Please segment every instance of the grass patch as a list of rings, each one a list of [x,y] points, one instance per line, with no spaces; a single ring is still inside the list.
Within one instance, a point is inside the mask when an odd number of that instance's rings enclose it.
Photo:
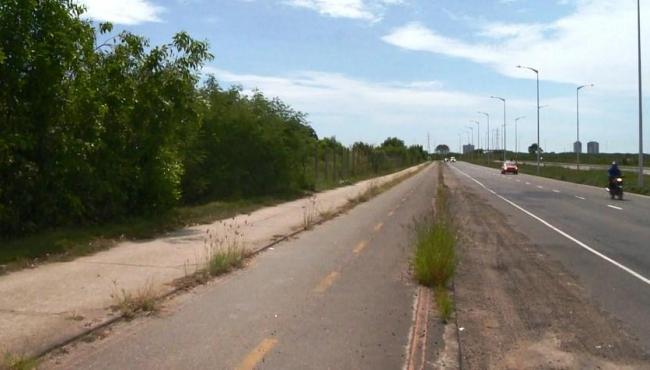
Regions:
[[[434,289],[435,302],[442,321],[447,323],[454,310],[453,300],[449,293],[448,289],[456,268],[456,256],[455,251],[456,233],[452,223],[448,207],[448,190],[444,184],[443,168],[441,164],[438,168],[439,181],[436,196],[436,206],[434,217],[423,221],[416,225],[416,238],[413,262],[413,267],[415,278],[420,284]]]
[[[420,284],[430,287],[445,287],[453,276],[455,269],[455,235],[450,226],[444,223],[433,222],[435,223],[427,223],[419,227],[416,245],[414,264],[414,271],[416,279]]]
[[[246,256],[246,252],[243,248],[236,246],[232,246],[225,249],[214,252],[209,259],[207,267],[207,272],[212,276],[217,276],[231,271],[235,269],[243,267]]]
[[[122,316],[128,319],[135,317],[139,313],[153,313],[159,311],[159,304],[158,300],[159,294],[152,281],[148,281],[143,287],[132,292],[127,291],[124,289],[117,289],[117,285],[115,288],[115,292],[111,296],[114,301],[113,309],[119,311]]]
[[[435,303],[442,321],[445,323],[448,323],[454,311],[454,304],[452,299],[447,289],[443,288],[437,288],[435,291]]]
[[[5,353],[0,364],[0,370],[27,370],[36,369],[38,365],[38,360],[36,359],[20,355],[16,355],[9,353]]]

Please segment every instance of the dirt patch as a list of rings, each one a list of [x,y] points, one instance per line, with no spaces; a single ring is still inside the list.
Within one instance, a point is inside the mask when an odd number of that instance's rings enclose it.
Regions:
[[[455,281],[457,320],[459,328],[463,368],[476,369],[650,369],[650,357],[618,323],[588,298],[576,279],[566,272],[558,261],[551,259],[530,240],[509,226],[505,216],[492,207],[472,189],[462,184],[452,171],[447,171],[446,179],[451,191],[451,212],[457,217],[460,239],[457,245],[459,260]]]

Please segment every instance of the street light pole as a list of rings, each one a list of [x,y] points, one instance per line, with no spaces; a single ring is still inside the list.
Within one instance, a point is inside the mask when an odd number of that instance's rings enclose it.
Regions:
[[[582,145],[580,141],[580,139],[579,132],[580,134],[579,125],[579,94],[580,90],[586,87],[593,87],[593,84],[589,84],[587,85],[582,85],[577,87],[576,90],[576,111],[577,117],[576,115],[577,129],[577,138],[576,143],[578,143],[580,147],[576,151],[577,155],[576,156],[576,164],[577,170],[580,170],[580,153],[582,149]]]
[[[533,71],[536,75],[536,79],[537,101],[537,155],[536,157],[537,161],[537,165],[536,172],[539,176],[540,168],[540,145],[541,147],[540,138],[540,118],[539,110],[540,112],[539,95],[539,70],[534,68],[520,65],[516,67],[526,69]]]
[[[493,96],[489,97],[491,98],[500,100],[503,102],[504,110],[504,116],[503,121],[504,119],[503,128],[503,147],[504,153],[503,152],[504,163],[506,160],[506,142],[507,144],[506,137],[506,99],[501,97]]]
[[[524,119],[525,117],[526,116],[522,116],[515,118],[515,157],[515,161],[518,157],[518,138],[517,127],[517,123],[520,119]]]
[[[639,187],[644,187],[644,164],[643,141],[643,122],[642,115],[643,111],[642,100],[642,74],[641,51],[641,38],[640,5],[640,0],[637,0],[637,20],[638,42],[638,80],[639,102],[639,139],[638,182]]]

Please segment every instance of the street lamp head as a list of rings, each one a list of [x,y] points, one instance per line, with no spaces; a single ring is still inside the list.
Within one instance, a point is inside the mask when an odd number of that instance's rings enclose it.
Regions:
[[[490,96],[490,98],[497,99],[502,101],[505,102],[506,100],[505,98],[494,96]]]
[[[518,65],[515,67],[522,69],[527,69],[532,71],[536,73],[538,73],[538,70],[534,68],[526,66]]]

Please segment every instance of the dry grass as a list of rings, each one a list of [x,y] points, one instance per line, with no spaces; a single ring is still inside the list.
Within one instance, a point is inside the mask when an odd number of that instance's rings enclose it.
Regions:
[[[319,211],[315,196],[310,198],[308,202],[303,208],[303,230],[311,230],[318,220]]]
[[[152,280],[148,280],[143,287],[134,291],[129,291],[117,288],[117,283],[114,282],[115,288],[115,292],[111,296],[114,302],[113,309],[120,312],[123,317],[129,319],[133,318],[139,313],[153,313],[158,311],[159,307],[158,297],[160,296],[158,289],[156,289]]]

